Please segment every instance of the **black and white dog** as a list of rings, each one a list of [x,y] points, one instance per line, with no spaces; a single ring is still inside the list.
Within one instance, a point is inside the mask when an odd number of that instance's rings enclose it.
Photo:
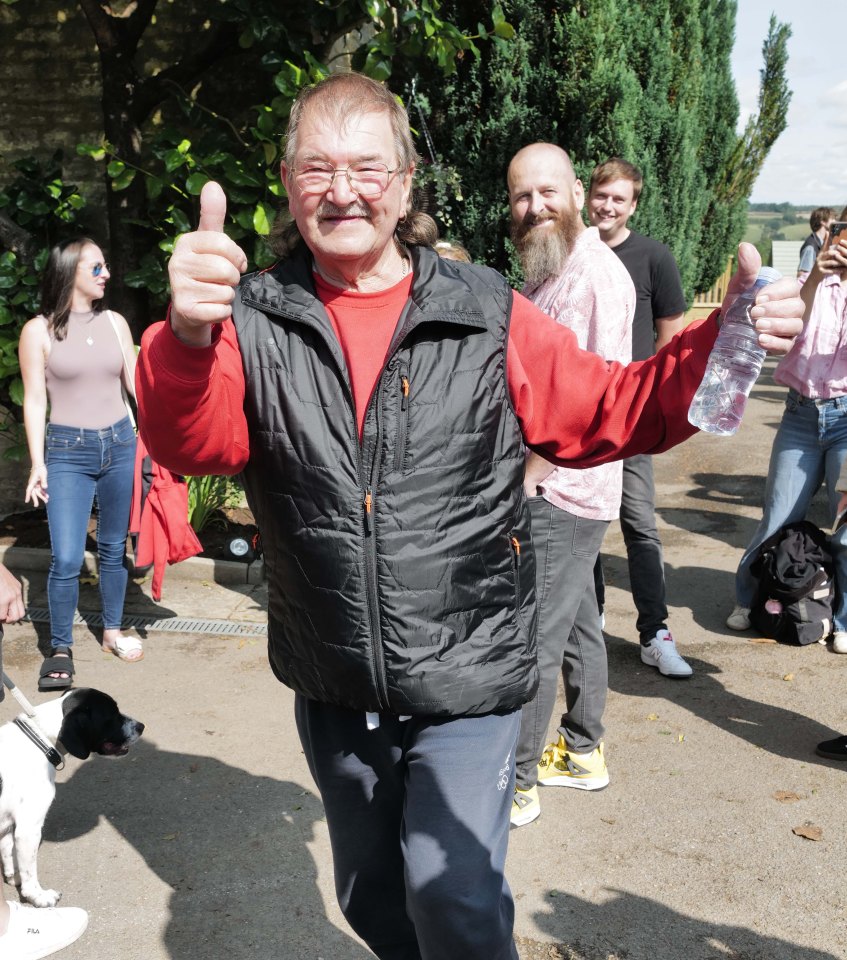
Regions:
[[[55,795],[55,768],[41,749],[14,722],[0,726],[0,861],[5,882],[19,886],[22,898],[37,907],[54,907],[62,895],[58,891],[42,888],[38,880],[36,860],[45,818]],[[36,706],[32,725],[56,743],[60,752],[65,751],[80,759],[87,759],[92,752],[107,756],[123,756],[143,732],[144,724],[122,714],[114,700],[100,690],[75,689],[58,699]]]

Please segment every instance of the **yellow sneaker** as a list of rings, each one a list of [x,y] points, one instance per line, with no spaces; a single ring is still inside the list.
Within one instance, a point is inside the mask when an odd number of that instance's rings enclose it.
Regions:
[[[525,825],[532,822],[540,816],[540,804],[537,787],[534,786],[525,791],[516,787],[510,819],[511,825],[516,827]]]
[[[538,782],[546,786],[563,786],[586,790],[599,790],[605,788],[610,781],[605,761],[602,741],[591,753],[580,754],[570,751],[567,746],[564,736],[560,734],[557,742],[547,745],[538,766]]]

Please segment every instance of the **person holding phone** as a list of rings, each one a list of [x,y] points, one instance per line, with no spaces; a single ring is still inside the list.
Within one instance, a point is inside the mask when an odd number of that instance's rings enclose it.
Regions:
[[[847,211],[845,206],[800,291],[805,306],[804,329],[776,369],[773,379],[789,388],[785,411],[773,445],[766,487],[762,520],[740,561],[736,575],[736,604],[725,624],[734,631],[750,628],[750,609],[756,592],[756,580],[750,569],[763,542],[785,526],[803,519],[820,484],[826,482],[832,520],[836,518],[840,505],[839,483],[847,458],[847,228]],[[847,526],[841,525],[832,533],[831,544],[835,572],[836,604],[833,620],[833,651],[847,655]]]
[[[830,227],[835,217],[835,211],[828,207],[819,207],[812,211],[809,221],[811,232],[800,248],[797,276],[801,281],[805,280],[812,268],[826,241]]]

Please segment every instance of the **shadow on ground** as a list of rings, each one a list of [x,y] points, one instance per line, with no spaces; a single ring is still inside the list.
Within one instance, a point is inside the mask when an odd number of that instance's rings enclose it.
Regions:
[[[309,930],[324,957],[364,960],[372,955],[326,919],[324,902],[318,890],[315,864],[307,846],[314,838],[314,824],[324,818],[320,799],[297,783],[258,776],[208,756],[163,751],[145,736],[125,759],[113,762],[96,757],[81,765],[69,780],[60,786],[45,827],[45,839],[58,842],[89,833],[103,816],[143,858],[147,865],[171,890],[169,919],[162,936],[171,960],[241,960],[292,956],[291,943],[304,943],[304,928]],[[128,909],[133,894],[126,889],[113,891],[119,907]]]
[[[718,960],[723,957],[738,960],[840,960],[845,955],[801,946],[742,927],[726,924],[706,922],[675,911],[653,900],[618,890],[607,890],[609,897],[600,905],[557,891],[549,891],[550,912],[534,914],[535,923],[559,946],[556,953],[551,952],[551,943],[543,944],[524,939],[519,941],[522,960],[540,960],[555,957],[565,960]]]
[[[833,730],[801,714],[775,705],[754,700],[727,689],[721,681],[722,669],[685,651],[686,659],[694,670],[694,675],[687,680],[670,681],[652,668],[640,664],[637,645],[620,637],[606,634],[609,665],[609,689],[629,697],[662,698],[752,745],[781,757],[791,758],[810,764],[833,765],[814,754],[814,745],[835,735]]]

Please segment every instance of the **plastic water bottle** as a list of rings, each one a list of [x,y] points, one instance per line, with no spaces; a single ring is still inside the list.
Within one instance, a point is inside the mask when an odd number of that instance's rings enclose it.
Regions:
[[[762,267],[754,285],[739,296],[724,317],[702,381],[690,405],[688,417],[690,423],[705,432],[721,435],[733,435],[739,427],[749,393],[761,370],[766,351],[759,345],[754,323],[749,312],[761,287],[781,278],[779,272],[769,267]]]

